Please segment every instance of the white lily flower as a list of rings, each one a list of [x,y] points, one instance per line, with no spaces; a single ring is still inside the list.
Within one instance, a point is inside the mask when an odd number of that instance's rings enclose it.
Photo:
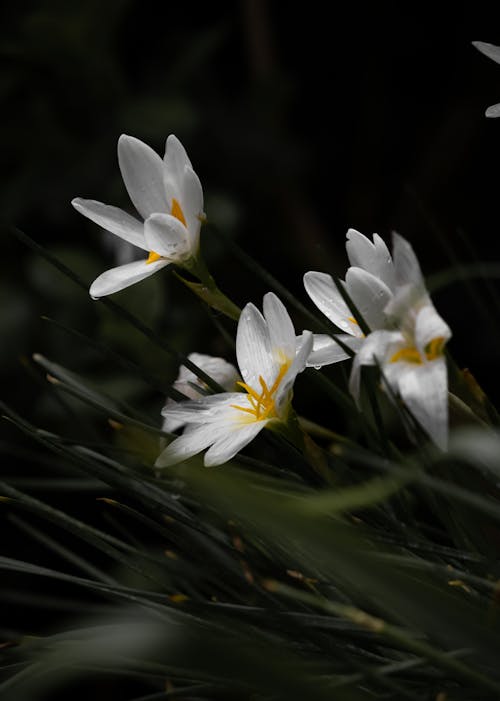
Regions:
[[[486,42],[474,41],[471,43],[483,54],[495,62],[500,64],[500,47]],[[485,112],[485,116],[491,118],[496,118],[500,117],[500,103],[497,103],[488,107]]]
[[[386,380],[394,393],[400,396],[406,406],[438,446],[445,450],[448,439],[448,387],[446,362],[444,354],[444,347],[451,335],[450,329],[436,311],[432,304],[427,304],[416,311],[412,330],[406,321],[404,331],[394,331],[380,330],[371,333],[354,359],[349,385],[352,396],[359,402],[361,366],[379,364]]]
[[[373,243],[365,236],[353,229],[348,229],[346,247],[351,265],[342,284],[370,330],[385,328],[387,321],[385,307],[392,298],[395,282],[395,272],[392,259],[386,245],[378,235],[374,234]],[[307,292],[320,311],[344,332],[335,337],[357,353],[363,344],[365,336],[330,275],[319,272],[309,271],[304,276],[304,285]],[[307,365],[316,367],[344,360],[351,356],[332,337],[325,334],[315,334],[313,349]]]
[[[393,233],[393,258],[380,237],[375,234],[372,242],[357,231],[349,229],[346,246],[351,266],[346,273],[345,288],[370,330],[369,334],[365,337],[330,275],[311,271],[304,276],[304,284],[309,295],[321,311],[335,324],[347,333],[336,336],[356,353],[352,368],[349,386],[352,395],[359,403],[361,366],[379,364],[388,383],[435,442],[442,448],[446,448],[448,432],[448,394],[447,371],[443,348],[451,335],[450,329],[436,311],[427,292],[419,264],[412,247],[403,237]],[[346,359],[349,355],[327,334],[314,335],[313,350],[307,363],[316,367]]]
[[[140,216],[140,220],[120,209],[94,200],[74,199],[72,203],[76,210],[105,229],[146,252],[145,258],[106,271],[95,280],[90,289],[91,296],[95,299],[121,290],[152,275],[158,270],[172,263],[186,265],[198,255],[201,224],[204,218],[202,187],[183,146],[173,134],[167,138],[164,160],[142,141],[130,136],[121,135],[118,142],[118,157],[120,170],[131,200]]]
[[[241,379],[239,372],[232,364],[219,357],[196,353],[191,353],[187,358],[227,391],[236,390],[237,384]],[[181,366],[176,380],[173,384],[173,388],[193,400],[198,399],[206,393],[208,387],[201,379],[185,366]],[[178,403],[170,397],[163,408],[162,413],[164,419],[162,430],[170,433],[178,429],[183,424],[171,416],[170,412]]]
[[[418,261],[410,244],[401,236],[393,234],[394,265],[396,284],[395,292],[385,309],[388,321],[386,329],[376,330],[368,335],[354,360],[349,384],[351,393],[358,402],[360,395],[360,372],[363,365],[379,365],[386,380],[394,393],[400,396],[406,406],[438,446],[445,450],[448,440],[448,386],[446,360],[444,354],[444,348],[451,335],[451,331],[434,307],[426,290]]]
[[[228,461],[252,440],[264,427],[279,423],[286,423],[289,418],[294,381],[298,373],[303,370],[312,347],[312,333],[305,331],[297,340],[292,322],[285,307],[273,293],[267,293],[263,301],[263,314],[251,303],[247,304],[241,314],[238,325],[236,344],[236,355],[243,382],[238,383],[245,392],[229,392],[208,396],[166,407],[163,414],[166,419],[186,426],[183,434],[168,445],[155,462],[157,467],[166,467],[187,459],[209,447],[203,461],[207,466],[218,465]]]

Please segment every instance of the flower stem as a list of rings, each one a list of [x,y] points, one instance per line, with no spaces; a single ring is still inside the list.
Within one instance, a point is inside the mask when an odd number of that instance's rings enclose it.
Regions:
[[[211,307],[221,312],[233,320],[238,321],[241,311],[217,286],[215,280],[208,270],[203,260],[196,258],[192,258],[184,267],[200,281],[195,283],[186,279],[178,273],[175,274],[184,284]]]

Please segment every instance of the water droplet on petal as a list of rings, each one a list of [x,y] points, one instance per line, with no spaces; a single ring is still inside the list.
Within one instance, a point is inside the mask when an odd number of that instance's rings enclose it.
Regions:
[[[318,371],[321,370],[322,366],[320,365],[314,365],[313,368]]]

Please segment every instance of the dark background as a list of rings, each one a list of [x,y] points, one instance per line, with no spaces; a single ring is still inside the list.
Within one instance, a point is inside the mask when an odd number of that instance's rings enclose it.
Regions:
[[[205,188],[207,217],[309,304],[302,287],[302,273],[313,268],[343,275],[346,267],[344,240],[348,226],[388,236],[395,228],[412,242],[428,275],[454,264],[500,260],[498,213],[500,121],[485,119],[484,108],[500,99],[500,68],[471,47],[472,39],[500,43],[500,25],[494,3],[284,3],[261,0],[185,4],[144,1],[78,2],[48,1],[6,5],[0,11],[3,181],[0,196],[3,221],[0,291],[0,373],[3,397],[39,423],[59,422],[61,409],[29,362],[35,350],[80,372],[110,393],[141,403],[155,417],[163,401],[83,344],[40,318],[44,314],[105,342],[171,381],[177,365],[109,314],[8,232],[15,225],[52,251],[90,283],[101,271],[118,263],[124,246],[74,211],[69,202],[75,195],[129,208],[116,157],[116,142],[121,132],[135,135],[163,154],[165,137],[173,131],[184,143]],[[433,297],[455,334],[450,347],[460,366],[468,366],[493,397],[498,399],[497,362],[498,350],[496,283],[453,284]],[[113,297],[156,328],[181,352],[230,353],[204,309],[169,275],[157,276]],[[250,300],[259,303],[267,287],[241,266],[208,228],[203,234],[203,249],[220,286],[240,305]],[[306,323],[296,315],[298,328]]]

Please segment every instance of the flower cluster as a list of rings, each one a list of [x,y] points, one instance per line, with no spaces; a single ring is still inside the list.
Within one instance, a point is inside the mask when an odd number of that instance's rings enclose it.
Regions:
[[[448,438],[448,382],[444,348],[452,333],[429,298],[417,258],[410,244],[401,236],[393,234],[392,256],[382,238],[375,233],[372,240],[351,228],[347,233],[346,249],[350,264],[344,281],[336,282],[328,273],[308,271],[303,278],[306,291],[317,308],[340,330],[337,334],[314,334],[307,330],[297,335],[285,305],[271,291],[264,296],[262,313],[249,302],[239,316],[236,339],[236,353],[239,370],[222,359],[192,353],[188,358],[226,391],[214,394],[183,366],[174,388],[186,395],[186,401],[168,401],[162,412],[165,432],[184,431],[163,449],[155,464],[161,468],[183,461],[206,449],[204,464],[216,465],[229,461],[264,428],[287,431],[295,419],[291,405],[295,377],[308,366],[320,367],[353,358],[348,389],[361,408],[362,367],[379,366],[382,386],[393,401],[399,402],[438,447],[446,449]],[[172,134],[167,140],[164,160],[135,137],[120,136],[118,151],[120,169],[131,200],[143,221],[117,208],[93,200],[73,199],[73,206],[92,221],[148,253],[144,259],[106,271],[95,280],[89,291],[94,299],[120,290],[172,263],[195,274],[205,270],[200,254],[200,228],[204,219],[202,186],[181,143]],[[214,285],[209,303],[222,294]],[[218,309],[230,309],[226,302]]]

